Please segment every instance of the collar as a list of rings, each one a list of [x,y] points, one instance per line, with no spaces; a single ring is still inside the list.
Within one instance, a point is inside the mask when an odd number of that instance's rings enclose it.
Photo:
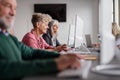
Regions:
[[[42,35],[38,37],[36,31],[35,33],[35,29],[32,29],[31,31],[32,35],[33,33],[36,38],[38,41],[41,37],[42,39]]]
[[[0,33],[2,33],[7,36],[9,35],[8,31],[5,32],[4,33],[0,27]]]
[[[38,41],[39,39],[39,37],[38,39],[37,34],[33,28],[31,31],[31,32],[35,37]]]

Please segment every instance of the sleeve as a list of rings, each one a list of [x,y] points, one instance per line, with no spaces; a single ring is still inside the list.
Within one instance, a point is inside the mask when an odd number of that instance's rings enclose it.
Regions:
[[[18,41],[17,38],[14,38],[14,40],[16,44],[19,48],[21,52],[23,60],[24,59],[29,59],[27,60],[32,59],[40,59],[53,58],[59,57],[61,55],[57,52],[55,52],[44,50],[38,49],[34,49],[25,45],[21,42]]]
[[[45,47],[45,49],[53,49],[54,47],[49,45],[43,38],[41,38],[43,42],[43,44]]]
[[[40,75],[45,74],[57,72],[57,68],[56,64],[53,59],[48,59],[44,60],[40,60],[28,61],[15,62],[6,60],[0,60],[0,80],[7,79],[7,80],[11,79],[12,80],[14,78],[18,78],[26,76]]]
[[[40,59],[53,58],[59,57],[61,55],[57,52],[54,52],[40,49],[34,49],[27,46],[20,42],[19,41],[20,50],[21,48],[22,57],[25,59]]]

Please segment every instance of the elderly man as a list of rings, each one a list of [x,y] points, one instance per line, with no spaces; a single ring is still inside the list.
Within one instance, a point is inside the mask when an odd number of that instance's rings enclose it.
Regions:
[[[77,61],[82,57],[79,55],[69,54],[61,55],[58,53],[41,50],[33,49],[29,47],[26,46],[17,40],[17,38],[13,36],[8,33],[8,29],[12,26],[13,26],[13,22],[16,14],[16,7],[17,5],[16,0],[0,0],[0,80],[7,79],[12,80],[16,79],[17,80],[25,76],[35,75],[46,74],[55,72],[63,70],[69,67],[74,67],[76,68],[80,66],[79,62]]]

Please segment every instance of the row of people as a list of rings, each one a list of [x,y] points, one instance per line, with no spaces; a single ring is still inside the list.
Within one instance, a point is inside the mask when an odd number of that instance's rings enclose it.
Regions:
[[[46,49],[50,51],[56,51],[60,52],[62,50],[66,51],[67,50],[67,46],[65,44],[61,45],[59,43],[57,39],[57,41],[58,45],[56,47],[55,40],[56,42],[57,30],[57,25],[56,25],[52,28],[49,29],[48,25],[52,27],[53,25],[52,26],[53,22],[51,16],[47,15],[49,14],[36,13],[32,15],[32,17],[31,21],[33,25],[33,30],[32,28],[31,32],[29,32],[26,34],[25,35],[22,40],[22,41],[24,44],[33,48],[40,49]],[[48,43],[44,40],[50,41],[52,41]],[[55,45],[51,44],[53,40],[55,42],[53,42],[54,44]],[[48,34],[49,38],[47,38],[47,36]],[[45,40],[43,38],[44,35]],[[52,34],[47,33],[49,32]],[[49,45],[50,44],[52,45]]]
[[[79,59],[83,58],[84,57],[79,54],[61,54],[58,52],[49,51],[40,49],[32,48],[25,45],[14,36],[10,34],[8,32],[11,27],[12,25],[13,27],[14,19],[16,14],[16,10],[17,4],[16,0],[0,0],[0,80],[20,80],[22,77],[34,75],[40,75],[45,74],[52,73],[63,70],[70,67],[74,67],[75,68],[80,67]],[[30,35],[31,40],[35,40],[39,43],[39,38],[43,41],[41,37],[46,31],[47,25],[48,25],[48,21],[44,20],[41,17],[39,18],[36,17],[43,16],[45,15],[33,15],[32,24],[33,22],[34,29],[27,35]],[[35,45],[34,45],[32,46],[39,47]],[[44,30],[40,29],[43,28]],[[43,45],[42,47],[45,45],[41,44]],[[49,47],[51,47],[50,45]],[[41,49],[41,46],[40,47]]]

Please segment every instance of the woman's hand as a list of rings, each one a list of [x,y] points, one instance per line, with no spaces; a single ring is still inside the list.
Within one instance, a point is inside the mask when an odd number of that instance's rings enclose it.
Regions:
[[[63,44],[63,45],[55,47],[55,51],[59,51],[57,52],[63,51],[61,50],[67,51],[68,49],[66,44]]]

